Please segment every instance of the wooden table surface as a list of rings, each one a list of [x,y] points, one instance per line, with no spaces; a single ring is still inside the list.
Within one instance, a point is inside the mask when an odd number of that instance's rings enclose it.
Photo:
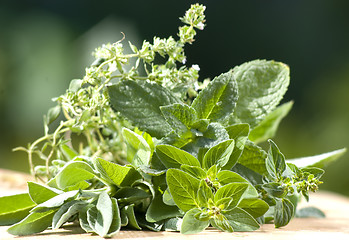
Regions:
[[[193,235],[182,235],[176,232],[159,232],[123,230],[113,237],[113,239],[129,239],[158,240],[162,239],[171,240],[191,239],[210,240],[217,239],[222,240],[226,239],[261,240],[285,240],[304,239],[311,240],[320,239],[341,240],[349,240],[349,198],[329,192],[324,192],[320,191],[311,195],[309,203],[301,203],[301,207],[308,206],[315,206],[319,208],[326,214],[326,218],[319,219],[313,218],[295,218],[285,227],[277,229],[271,224],[262,225],[260,229],[254,232],[227,233],[209,229],[201,233]],[[36,235],[21,237],[16,237],[9,234],[6,231],[8,227],[0,227],[0,240],[14,239],[33,240],[40,239],[44,240],[51,239],[103,239],[98,236],[85,233],[78,227],[68,226],[57,231],[52,231],[48,230]],[[26,181],[31,180],[31,177],[27,175],[0,169],[0,195],[7,195],[26,191]]]

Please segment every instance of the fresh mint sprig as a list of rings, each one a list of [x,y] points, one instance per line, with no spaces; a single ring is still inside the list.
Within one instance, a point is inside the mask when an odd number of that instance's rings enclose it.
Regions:
[[[72,80],[66,93],[56,98],[57,106],[50,109],[44,119],[44,136],[25,147],[16,148],[28,153],[30,169],[33,175],[42,179],[45,184],[28,182],[28,193],[0,198],[0,225],[14,224],[7,231],[14,235],[29,235],[43,231],[50,227],[55,230],[68,222],[78,223],[84,231],[106,237],[111,237],[123,228],[178,231],[184,234],[198,233],[211,226],[226,232],[256,230],[264,223],[273,221],[276,227],[286,226],[292,218],[301,194],[308,200],[310,191],[316,191],[324,172],[320,167],[344,154],[345,149],[293,161],[287,160],[273,140],[269,140],[270,148],[266,151],[256,144],[274,137],[279,124],[291,109],[293,101],[278,106],[289,86],[289,67],[277,61],[255,60],[242,64],[216,77],[212,80],[198,81],[199,66],[187,67],[184,45],[193,43],[197,31],[205,27],[204,5],[194,4],[181,19],[185,25],[179,28],[178,39],[154,37],[153,44],[145,40],[139,48],[129,43],[132,53],[124,54],[124,39],[112,44],[106,44],[96,49],[93,54],[96,60],[86,70],[86,75],[81,79]],[[54,130],[52,124],[61,114],[63,119]],[[37,166],[36,157],[44,163]],[[162,58],[160,65],[155,59]],[[134,58],[135,65],[129,65]]]

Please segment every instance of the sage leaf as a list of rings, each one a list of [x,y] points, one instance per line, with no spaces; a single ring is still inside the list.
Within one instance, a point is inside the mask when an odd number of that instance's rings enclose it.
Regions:
[[[190,210],[184,215],[183,220],[181,226],[180,232],[183,234],[193,234],[201,232],[206,229],[209,225],[209,221],[204,221],[198,220],[195,216],[201,213],[200,209],[196,208]]]
[[[55,196],[44,202],[38,205],[31,210],[31,212],[43,212],[47,211],[51,209],[57,208],[63,205],[65,202],[70,201],[76,198],[79,193],[78,189],[73,191],[65,192],[56,196]]]
[[[0,197],[0,226],[6,225],[10,225],[16,223],[20,221],[28,215],[30,210],[37,205],[36,204],[36,203],[32,201],[32,200],[28,193],[21,193],[23,194],[18,194],[7,196]]]
[[[293,101],[290,101],[279,106],[270,113],[250,132],[249,137],[250,140],[256,143],[259,143],[267,140],[274,137],[281,121],[289,112],[291,109],[293,105]]]
[[[111,198],[113,211],[113,217],[111,225],[109,230],[108,231],[108,235],[107,233],[106,237],[111,237],[120,231],[121,227],[121,220],[120,211],[117,200],[115,198]]]
[[[168,168],[180,168],[181,165],[184,164],[191,166],[195,166],[200,167],[201,165],[197,159],[192,155],[185,151],[170,145],[157,145],[156,148],[156,153],[163,164]]]
[[[266,168],[270,176],[274,179],[280,179],[280,178],[285,170],[286,170],[286,164],[284,155],[281,153],[279,149],[276,145],[272,140],[269,140],[270,147],[266,161]]]
[[[73,216],[75,215],[89,203],[82,201],[74,200],[69,202],[68,202],[61,206],[59,210],[54,214],[52,221],[52,229],[57,229],[59,228]]]
[[[254,231],[260,228],[259,224],[258,223],[249,213],[242,209],[238,207],[237,207],[232,210],[226,213],[224,213],[224,215],[227,219],[230,225],[231,225],[235,232],[248,231]]]
[[[57,209],[53,209],[55,210],[51,210],[43,212],[33,212],[31,213],[25,218],[21,221],[12,226],[7,230],[9,234],[20,236],[29,235],[41,232],[47,229],[52,223],[52,219]]]
[[[191,106],[195,109],[198,114],[198,119],[209,119],[213,122],[218,122],[225,126],[228,122],[230,116],[234,111],[238,96],[237,84],[231,71],[230,71],[214,78],[199,94],[194,100]]]
[[[287,225],[290,221],[294,215],[295,208],[291,201],[285,198],[284,198],[276,201],[275,211],[274,216],[274,223],[276,228],[278,228]]]
[[[124,138],[125,138],[127,146],[127,161],[137,167],[144,166],[148,166],[151,156],[152,152],[150,147],[146,140],[140,135],[126,128],[123,128],[122,133]]]
[[[169,189],[174,201],[180,209],[186,212],[187,211],[198,206],[197,199],[197,193],[199,186],[200,182],[201,181],[187,173],[177,169],[169,169],[166,175],[166,179]]]
[[[221,168],[225,166],[228,162],[233,151],[234,147],[234,140],[227,140],[225,141],[220,143],[213,147],[208,150],[204,156],[203,160],[202,165],[204,169],[208,169],[212,166],[215,165],[219,168]]]
[[[93,228],[99,236],[104,237],[108,236],[108,233],[113,220],[113,205],[112,201],[107,193],[105,191],[100,194],[97,202],[96,207],[97,214],[93,216],[95,216],[94,222],[94,226]]]
[[[152,195],[149,193],[141,189],[130,187],[124,187],[120,189],[114,194],[114,196],[118,201],[121,205],[122,204],[126,205],[133,204],[140,202],[142,200],[150,198]]]
[[[267,116],[278,105],[286,91],[289,84],[289,70],[288,66],[280,62],[261,60],[254,60],[243,64],[234,68],[232,74],[238,85],[238,91],[239,97],[237,101],[233,116],[233,123],[249,123],[252,129]]]
[[[63,192],[56,189],[47,187],[38,183],[32,182],[28,182],[28,184],[29,194],[31,198],[36,204],[40,204],[62,193]]]
[[[170,133],[172,129],[163,116],[160,107],[180,102],[169,90],[155,83],[144,81],[124,80],[114,85],[108,86],[108,91],[111,105],[114,110],[121,113],[127,119],[141,130],[147,132],[152,136],[160,139]]]
[[[142,229],[139,225],[136,218],[134,210],[134,205],[131,204],[126,206],[121,209],[121,214],[127,216],[128,221],[128,225],[126,225],[135,229],[140,230]]]
[[[326,217],[324,212],[323,212],[319,209],[315,207],[303,207],[305,208],[298,209],[296,212],[295,217],[300,218],[324,218]]]
[[[317,167],[321,168],[325,167],[340,157],[347,151],[346,148],[342,148],[337,150],[317,155],[313,156],[298,158],[292,159],[288,159],[287,162],[295,165],[300,168],[303,167]]]

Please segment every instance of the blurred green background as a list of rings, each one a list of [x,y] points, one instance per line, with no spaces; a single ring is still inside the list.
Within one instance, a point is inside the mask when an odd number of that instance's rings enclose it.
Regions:
[[[161,37],[175,36],[180,23],[178,19],[189,7],[191,3],[198,2],[206,4],[207,28],[198,34],[196,42],[191,46],[187,46],[188,65],[197,64],[201,67],[200,79],[211,78],[241,63],[255,59],[271,59],[284,62],[291,67],[291,84],[284,100],[295,100],[294,108],[289,115],[282,123],[276,141],[287,158],[317,154],[349,146],[349,1],[345,0],[268,0],[212,0],[200,1],[178,0],[174,1],[146,0],[117,1],[95,0],[32,0],[12,1],[1,0],[0,5],[0,111],[1,115],[0,168],[4,168],[29,171],[25,153],[11,152],[14,147],[31,142],[43,134],[42,116],[54,104],[50,99],[65,92],[71,79],[82,77],[86,66],[92,62],[91,51],[103,43],[114,42],[122,38],[121,32],[125,33],[127,39],[139,47],[144,38],[151,41],[154,35]],[[347,154],[338,161],[327,168],[322,188],[349,195],[349,159]]]

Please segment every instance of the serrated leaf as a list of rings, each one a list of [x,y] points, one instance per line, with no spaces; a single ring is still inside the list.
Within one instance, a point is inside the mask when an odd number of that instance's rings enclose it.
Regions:
[[[126,141],[127,147],[127,161],[137,167],[142,166],[148,166],[151,156],[152,152],[150,147],[146,140],[140,135],[126,128],[123,128],[122,131],[123,136]]]
[[[234,140],[230,139],[222,142],[213,147],[208,150],[204,156],[203,160],[202,165],[204,169],[208,169],[212,166],[215,165],[220,168],[224,167],[228,162],[233,151],[235,143]]]
[[[227,219],[229,223],[233,228],[235,232],[248,231],[254,231],[258,229],[260,227],[257,221],[248,213],[244,210],[238,207],[235,208],[229,212],[224,214],[224,215]]]
[[[181,165],[184,164],[191,166],[195,166],[199,167],[201,166],[198,160],[192,155],[185,151],[170,145],[157,145],[156,148],[156,153],[159,158],[164,165],[168,168],[180,168]]]
[[[233,112],[238,98],[237,84],[231,71],[222,74],[215,78],[204,88],[194,100],[191,106],[197,111],[199,119],[209,119],[213,122],[218,122],[224,125],[227,124],[228,120]]]
[[[141,130],[147,132],[152,136],[157,138],[161,138],[169,134],[172,130],[161,113],[160,107],[181,102],[170,91],[155,83],[146,81],[123,80],[114,85],[108,86],[108,91],[111,105],[114,110],[121,113],[127,119]]]
[[[196,178],[193,177],[189,174],[180,170],[176,169],[169,169],[166,174],[166,178],[169,189],[173,199],[179,208],[184,211],[187,211],[198,206],[197,201],[197,192],[199,187],[200,181]]]
[[[289,223],[292,218],[294,214],[294,206],[291,202],[291,201],[285,198],[278,200],[276,202],[274,217],[274,223],[276,228],[280,227],[285,226]]]
[[[28,184],[29,194],[31,198],[36,204],[40,204],[58,195],[63,192],[56,189],[47,187],[38,183],[32,182],[28,182]]]
[[[18,223],[12,226],[7,230],[10,234],[20,236],[29,235],[41,232],[45,230],[50,226],[51,226],[53,216],[57,210],[48,210],[50,211],[40,212],[34,212],[30,213],[27,217]]]
[[[101,158],[96,158],[95,163],[94,165],[101,175],[103,179],[106,179],[110,184],[114,184],[119,187],[130,186],[137,180],[142,178],[141,174],[133,167],[131,166],[122,166],[118,164],[107,161]]]
[[[176,133],[177,134],[182,137],[189,138],[193,135],[192,134],[190,130],[194,123],[198,121],[197,114],[194,108],[191,107],[185,104],[177,103],[174,104],[166,106],[161,106],[160,109],[163,115],[168,123]]]
[[[264,176],[267,172],[266,167],[266,162],[267,154],[263,149],[252,142],[250,141],[246,141],[243,152],[242,153],[238,161],[240,164]]]
[[[298,158],[285,160],[289,163],[291,163],[295,165],[300,168],[305,167],[316,167],[323,168],[325,167],[343,155],[347,151],[345,147],[341,149],[313,156]]]
[[[288,66],[280,62],[261,60],[254,60],[243,64],[234,68],[233,71],[233,75],[237,82],[238,86],[239,99],[238,100],[234,112],[233,122],[238,123],[249,123],[252,129],[267,116],[279,103],[286,91],[289,84],[289,70]]]
[[[291,109],[293,105],[293,101],[291,101],[286,103],[279,106],[270,113],[250,132],[249,137],[250,140],[256,143],[262,142],[274,137],[277,131],[279,125],[282,119],[288,114]]]
[[[20,221],[28,215],[30,210],[37,205],[33,202],[28,193],[24,193],[22,194],[18,194],[7,196],[0,197],[0,226],[6,225],[10,225],[16,223]]]
[[[201,232],[206,229],[209,225],[209,221],[203,221],[199,220],[195,217],[196,215],[201,213],[200,209],[196,208],[189,210],[185,215],[182,222],[180,232],[183,234],[193,234]]]
[[[286,164],[284,155],[282,154],[276,144],[271,140],[269,140],[270,147],[266,161],[266,168],[270,176],[274,179],[279,179],[282,175],[283,173],[286,169]]]

